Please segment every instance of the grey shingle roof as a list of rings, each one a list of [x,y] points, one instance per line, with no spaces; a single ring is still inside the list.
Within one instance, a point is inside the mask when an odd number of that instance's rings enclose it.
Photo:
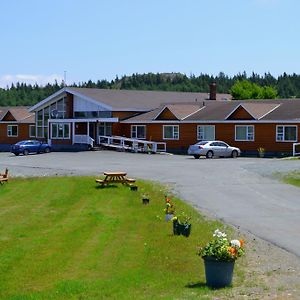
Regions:
[[[208,93],[175,92],[153,91],[127,90],[114,90],[104,89],[82,88],[76,88],[68,87],[66,90],[72,93],[72,91],[83,95],[92,99],[110,106],[115,110],[130,109],[143,110],[145,111],[154,109],[158,107],[164,103],[179,103],[196,102],[200,103],[209,98]],[[230,100],[232,98],[230,94],[217,94],[217,100],[226,99]]]
[[[0,107],[0,121],[2,121],[2,120],[8,112],[10,112],[16,120],[17,122],[22,123],[35,123],[35,117],[34,113],[30,113],[28,110],[28,107],[20,106],[14,107],[16,106],[12,107]]]
[[[300,99],[280,99],[278,100],[249,100],[239,101],[235,100],[231,101],[217,101],[207,100],[199,106],[200,110],[195,108],[195,112],[183,120],[186,121],[224,121],[235,109],[241,105],[257,120],[277,120],[300,121]],[[161,109],[161,108],[148,113],[145,113],[126,120],[125,122],[145,121],[146,122],[153,121]],[[176,103],[172,105],[176,107]]]

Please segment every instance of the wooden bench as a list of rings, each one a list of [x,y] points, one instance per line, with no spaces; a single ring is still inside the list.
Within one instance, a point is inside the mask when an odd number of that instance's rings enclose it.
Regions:
[[[126,178],[126,182],[130,184],[135,183],[136,180],[132,178]]]
[[[8,170],[7,167],[4,173],[0,173],[0,184],[4,184],[3,183],[8,181],[9,177],[8,172]]]

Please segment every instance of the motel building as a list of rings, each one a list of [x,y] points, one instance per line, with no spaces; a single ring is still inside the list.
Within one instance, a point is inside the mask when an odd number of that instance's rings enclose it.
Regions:
[[[49,141],[53,151],[73,151],[84,150],[100,145],[103,137],[112,137],[142,141],[165,143],[166,151],[176,153],[186,153],[188,146],[202,140],[222,140],[233,146],[239,147],[245,155],[258,155],[258,148],[264,148],[267,155],[274,155],[293,154],[293,144],[299,142],[300,106],[300,99],[254,100],[232,100],[229,94],[216,94],[216,84],[211,84],[209,93],[196,93],[174,92],[94,89],[66,87],[53,94],[30,108],[22,108],[22,113],[18,113],[11,108],[0,108],[0,149],[7,149],[9,145],[23,139],[36,139]]]

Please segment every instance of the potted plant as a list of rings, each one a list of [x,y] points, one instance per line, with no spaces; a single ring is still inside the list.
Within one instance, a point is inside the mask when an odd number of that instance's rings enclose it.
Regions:
[[[143,194],[142,199],[142,203],[146,205],[150,203],[149,202],[150,200],[148,195],[147,194]]]
[[[204,260],[206,280],[206,284],[211,287],[215,288],[219,288],[224,287],[231,285],[232,281],[235,260],[240,256],[244,255],[244,241],[235,239],[233,240],[228,240],[226,233],[222,232],[218,229],[214,232],[212,241],[207,243],[205,247],[201,248],[198,253]]]
[[[187,237],[190,235],[191,229],[191,225],[190,221],[191,217],[182,212],[181,214],[172,218],[173,224],[173,232],[175,235],[179,235],[182,234],[182,235]]]
[[[261,147],[260,147],[257,149],[259,157],[263,158],[265,155],[265,148]]]
[[[167,196],[165,196],[165,207],[164,211],[165,213],[165,217],[166,221],[167,221],[171,220],[174,216],[175,212],[175,206]]]

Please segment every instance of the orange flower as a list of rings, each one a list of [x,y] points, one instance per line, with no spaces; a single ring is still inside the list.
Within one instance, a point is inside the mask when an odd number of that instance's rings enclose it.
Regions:
[[[235,256],[237,253],[237,249],[233,247],[228,247],[228,251],[231,255]]]
[[[245,242],[244,240],[239,240],[240,242],[241,248],[244,246]]]

